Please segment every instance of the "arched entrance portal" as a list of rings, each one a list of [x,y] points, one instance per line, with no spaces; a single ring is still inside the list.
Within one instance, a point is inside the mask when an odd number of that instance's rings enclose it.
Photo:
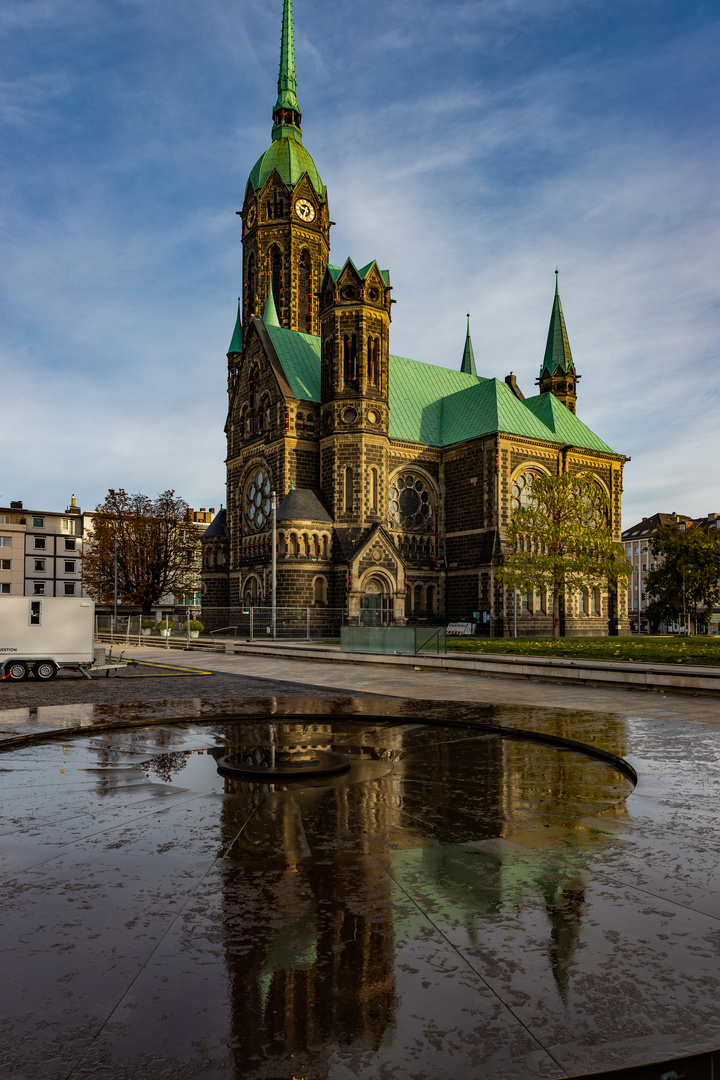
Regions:
[[[393,598],[388,582],[379,576],[374,576],[363,582],[363,593],[361,603],[361,624],[371,626],[388,625],[394,621]]]

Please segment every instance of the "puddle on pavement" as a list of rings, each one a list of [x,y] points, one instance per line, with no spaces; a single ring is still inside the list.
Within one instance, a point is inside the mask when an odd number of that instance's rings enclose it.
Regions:
[[[67,853],[56,865],[54,853],[18,880],[18,909],[25,912],[24,934],[32,932],[32,889],[45,888],[57,895],[57,938],[62,943],[64,891],[102,878],[114,953],[132,954],[142,933],[124,916],[112,919],[113,887],[141,878],[151,865],[154,894],[175,897],[184,914],[168,916],[161,947],[143,956],[142,972],[132,969],[132,997],[118,984],[114,1024],[96,1040],[87,1068],[132,1060],[191,1055],[193,1045],[210,1046],[223,1077],[334,1076],[357,1075],[432,1075],[448,1052],[446,1027],[454,1032],[457,1075],[475,1075],[489,1041],[512,1048],[521,1075],[551,1075],[552,1062],[537,1065],[538,1047],[474,971],[484,940],[495,968],[524,955],[536,991],[562,1011],[572,993],[572,966],[585,918],[587,870],[599,848],[617,842],[611,828],[593,829],[593,819],[616,821],[633,784],[611,764],[582,753],[460,728],[325,717],[289,722],[215,722],[107,732],[31,746],[4,756],[4,786],[14,822],[26,821],[25,838]],[[351,757],[351,770],[340,776],[275,784],[224,777],[217,773],[216,758],[267,744],[271,738],[280,746],[336,750]],[[72,1000],[72,986],[59,982],[54,1004],[29,987],[25,1012],[31,1017],[33,993],[46,1012],[90,1008]],[[103,979],[102,931],[95,951],[85,942],[85,963]],[[419,1054],[427,1071],[413,1073],[411,1063]]]

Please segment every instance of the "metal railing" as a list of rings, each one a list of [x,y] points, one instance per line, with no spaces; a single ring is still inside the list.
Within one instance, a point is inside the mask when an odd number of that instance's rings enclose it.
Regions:
[[[221,628],[210,631],[211,637],[232,635],[250,640],[321,640],[327,638],[339,638],[342,627],[348,623],[348,610],[337,608],[277,606],[275,624],[273,632],[272,607],[249,607],[243,611],[236,625]]]

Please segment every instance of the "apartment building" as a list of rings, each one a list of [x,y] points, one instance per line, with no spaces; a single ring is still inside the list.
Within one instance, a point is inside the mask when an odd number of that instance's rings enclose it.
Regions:
[[[65,512],[28,509],[24,508],[22,501],[12,501],[9,506],[0,506],[0,599],[4,596],[82,596],[82,570],[83,536],[86,516],[76,504],[74,495]]]

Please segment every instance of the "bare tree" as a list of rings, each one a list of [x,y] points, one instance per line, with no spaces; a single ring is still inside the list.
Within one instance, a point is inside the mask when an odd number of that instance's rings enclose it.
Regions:
[[[164,595],[183,591],[197,562],[200,541],[198,532],[188,517],[188,504],[171,490],[162,493],[154,501],[141,493],[130,495],[122,489],[110,489],[103,503],[98,506],[93,517],[92,533],[83,560],[83,581],[88,594],[103,604],[112,603],[114,594],[115,541],[117,543],[118,598],[122,604],[140,608],[144,614],[150,614],[152,608]]]

